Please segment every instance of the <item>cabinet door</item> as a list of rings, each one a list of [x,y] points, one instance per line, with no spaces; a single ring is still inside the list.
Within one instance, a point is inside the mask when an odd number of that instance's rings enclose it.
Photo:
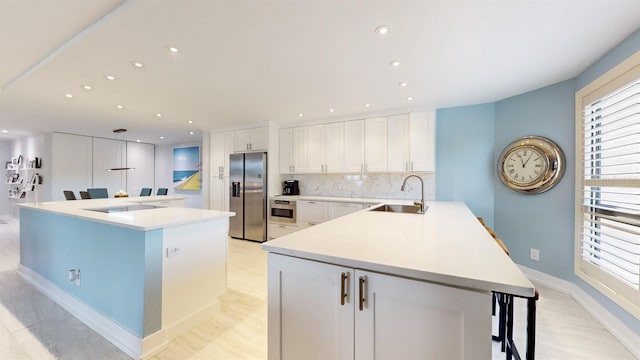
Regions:
[[[307,159],[307,127],[299,127],[293,129],[293,153],[292,155],[293,159],[294,173],[304,173],[308,172]]]
[[[224,133],[215,133],[211,135],[211,173],[212,177],[218,177],[222,173],[223,176],[229,176],[229,155],[235,152],[235,141],[233,132],[226,132]]]
[[[323,142],[324,164],[324,172],[333,173],[339,173],[344,171],[344,123],[334,123],[332,124],[323,125]]]
[[[296,225],[288,225],[276,223],[271,223],[271,222],[267,225],[269,225],[269,239],[273,239],[290,234],[299,230],[301,229]]]
[[[258,128],[254,128],[250,130],[250,150],[268,150],[268,133],[269,127],[260,127]]]
[[[113,168],[126,167],[126,143],[123,141],[98,138],[93,138],[93,182],[92,187],[99,188],[106,188],[110,197],[113,197],[117,192],[126,188],[126,179],[127,171],[107,171],[107,169]]]
[[[236,131],[235,134],[235,151],[239,151],[239,152],[251,150],[249,149],[249,145],[251,142],[251,130],[243,130],[241,131]]]
[[[354,359],[354,306],[353,269],[269,253],[268,258],[268,341],[269,359]]]
[[[405,172],[410,170],[409,155],[409,117],[407,113],[403,115],[391,116],[387,118],[387,171],[392,172]]]
[[[212,180],[210,200],[211,210],[228,211],[229,207],[229,196],[228,181],[228,177],[224,177],[220,178],[216,176],[212,178]]]
[[[365,120],[357,120],[355,121],[348,121],[344,123],[344,171],[349,173],[358,172],[364,172],[365,152]]]
[[[52,138],[52,163],[51,168],[52,174],[51,179],[52,185],[52,200],[57,201],[65,200],[63,193],[64,190],[72,190],[78,196],[78,191],[92,187],[92,164],[93,158],[92,153],[93,149],[91,137],[82,136],[57,133],[53,133]]]
[[[301,222],[306,222],[314,224],[318,224],[324,222],[328,220],[328,203],[319,201],[307,201],[297,200],[297,217],[296,221]]]
[[[434,112],[425,112],[421,113],[414,113],[410,114],[410,166],[412,171],[435,171],[435,116]]]
[[[387,170],[387,119],[384,117],[379,118],[367,119],[365,125],[365,172],[383,172]]]
[[[307,166],[308,172],[317,173],[323,172],[324,167],[323,144],[323,126],[319,125],[317,126],[311,126],[307,127],[307,145],[306,149],[307,153]]]
[[[146,187],[151,188],[155,188],[154,179],[155,170],[154,166],[155,162],[155,147],[153,144],[149,144],[133,142],[126,142],[126,148],[127,166],[136,169],[126,173],[126,191],[131,196],[138,196],[142,188]]]
[[[455,359],[466,360],[491,358],[491,297],[489,293],[482,293],[385,275],[356,270],[353,282],[358,292],[354,297],[355,308],[355,359]],[[359,283],[361,276],[365,281],[362,295],[365,299],[363,309],[359,308]]]
[[[330,202],[329,205],[329,220],[333,219],[355,212],[363,209],[364,208],[363,204],[359,203],[350,203]]]
[[[279,136],[279,172],[282,174],[290,174],[294,172],[293,165],[293,128],[288,128],[286,129],[281,129]]]

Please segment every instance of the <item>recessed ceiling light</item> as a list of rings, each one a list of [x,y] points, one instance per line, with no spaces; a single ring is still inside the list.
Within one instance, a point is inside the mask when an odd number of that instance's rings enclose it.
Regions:
[[[83,88],[87,90],[91,90],[93,89],[92,86],[88,85],[84,85]]]
[[[406,87],[408,85],[407,82],[401,82],[397,84],[402,87]]]
[[[3,128],[2,133],[8,133],[8,130],[4,129]]]
[[[64,97],[71,98],[74,96],[72,94],[68,93],[64,95],[66,96]]]
[[[167,48],[170,52],[175,53],[179,52],[179,49],[175,47],[171,46],[167,46]]]
[[[136,142],[138,142],[138,143],[142,141],[139,139],[137,139]]]
[[[393,67],[397,67],[401,64],[400,63],[398,60],[394,60],[390,62],[389,61],[389,65]]]
[[[121,105],[116,105],[116,108],[118,109],[122,109],[125,108]]]
[[[106,79],[111,80],[115,80],[115,77],[112,75],[106,75],[106,77],[105,75]]]
[[[301,113],[298,114],[299,117],[303,117],[304,115]]]
[[[408,97],[407,99],[408,101],[412,101],[413,99],[413,97]]]
[[[328,110],[330,111],[329,112],[333,113],[333,112],[336,110],[332,108]]]
[[[189,120],[188,123],[191,124],[194,122],[191,120]]]
[[[364,106],[368,108],[369,106],[370,108],[370,104],[368,103],[364,105]]]
[[[375,28],[375,33],[379,34],[380,35],[384,35],[388,33],[389,31],[389,26],[387,25],[381,25]]]
[[[162,114],[161,113],[157,113],[154,115],[158,118],[161,118],[162,116]]]
[[[190,135],[194,135],[194,132],[192,131],[189,132]]]
[[[163,139],[164,139],[164,136],[161,136],[158,138]]]
[[[143,66],[144,65],[140,62],[135,61],[131,63],[133,64],[132,65],[137,68],[142,68]]]

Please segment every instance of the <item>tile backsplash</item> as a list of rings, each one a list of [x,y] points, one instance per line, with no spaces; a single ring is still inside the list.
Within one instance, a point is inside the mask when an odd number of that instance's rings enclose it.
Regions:
[[[414,178],[407,180],[407,191],[401,191],[402,182],[408,174],[312,174],[306,175],[300,174],[298,175],[282,175],[280,180],[293,179],[299,180],[300,186],[300,195],[315,196],[353,197],[376,198],[409,199],[420,199],[420,182]],[[431,173],[415,173],[423,179],[425,188],[425,200],[435,200],[435,174]]]

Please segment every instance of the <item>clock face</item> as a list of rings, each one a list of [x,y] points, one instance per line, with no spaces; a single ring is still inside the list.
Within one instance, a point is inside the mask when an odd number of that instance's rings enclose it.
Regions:
[[[503,173],[505,178],[509,181],[519,186],[525,186],[533,184],[539,181],[544,177],[549,165],[545,155],[539,150],[530,146],[522,146],[514,148],[505,155],[503,163]]]

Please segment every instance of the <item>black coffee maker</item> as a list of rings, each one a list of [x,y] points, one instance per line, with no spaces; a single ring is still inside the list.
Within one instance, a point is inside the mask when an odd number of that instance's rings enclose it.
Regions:
[[[283,183],[283,189],[282,194],[285,195],[299,195],[300,193],[298,180],[285,180]]]

